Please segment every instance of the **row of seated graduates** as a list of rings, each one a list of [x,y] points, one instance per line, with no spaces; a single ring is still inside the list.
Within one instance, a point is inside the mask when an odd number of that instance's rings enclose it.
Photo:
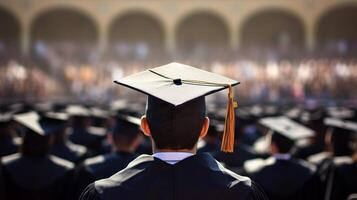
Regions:
[[[151,143],[147,138],[143,138],[139,129],[140,119],[143,109],[140,105],[133,105],[108,108],[104,109],[91,105],[64,103],[45,103],[31,104],[14,104],[2,106],[0,114],[0,153],[1,157],[0,174],[0,199],[77,199],[85,187],[90,183],[98,179],[107,177],[125,168],[127,164],[137,156],[144,153],[151,154]],[[22,122],[17,119],[22,116],[28,117]],[[41,127],[42,132],[37,130],[36,126]]]
[[[212,112],[209,132],[207,137],[199,143],[199,152],[209,152],[219,161],[233,171],[239,174],[248,176],[262,186],[270,199],[343,199],[354,198],[357,191],[357,158],[357,131],[355,127],[351,130],[325,124],[326,118],[355,123],[357,122],[357,112],[355,108],[345,107],[330,107],[326,108],[318,107],[308,108],[300,106],[283,109],[273,105],[260,106],[255,105],[238,108],[236,114],[236,128],[234,153],[224,153],[220,151],[219,139],[224,129],[221,122],[224,118],[224,110]],[[309,129],[314,132],[313,136],[293,141],[278,137],[260,124],[261,119],[280,116],[285,116],[294,122]]]
[[[342,144],[351,140],[325,140],[328,127],[323,124],[323,119],[328,116],[347,119],[356,122],[356,115],[346,108],[330,109],[314,109],[294,108],[284,111],[275,106],[252,106],[239,108],[237,112],[236,140],[235,150],[233,154],[219,152],[219,139],[223,129],[224,110],[214,109],[208,112],[211,122],[208,135],[204,140],[199,142],[199,152],[208,152],[230,169],[240,174],[247,175],[260,184],[272,199],[285,199],[290,195],[296,196],[296,199],[321,199],[328,195],[329,199],[346,199],[349,194],[357,192],[352,183],[357,179],[352,175],[356,174],[356,161],[353,157],[353,149],[340,149],[351,146]],[[65,128],[58,130],[55,134],[51,134],[51,148],[49,148],[48,153],[62,159],[62,165],[70,169],[65,177],[70,177],[65,181],[59,181],[63,185],[60,190],[67,189],[66,196],[57,195],[57,197],[51,196],[47,199],[63,198],[76,200],[84,188],[91,182],[111,175],[123,168],[138,155],[144,153],[151,154],[150,142],[139,135],[126,142],[122,142],[123,138],[113,133],[118,115],[127,115],[135,117],[140,117],[145,109],[140,105],[125,105],[118,108],[102,109],[92,106],[65,104],[54,104],[46,103],[42,105],[29,105],[23,106],[13,105],[4,107],[3,110],[12,111],[1,115],[1,156],[12,154],[12,160],[20,155],[12,153],[21,152],[21,138],[12,136],[18,136],[19,125],[10,117],[14,114],[22,113],[34,110],[39,113],[53,111],[51,112],[67,113],[70,117]],[[298,166],[306,166],[312,178],[307,180],[286,182],[289,176],[293,178],[303,178],[304,176],[280,168],[271,162],[260,162],[265,161],[271,161],[273,157],[269,151],[269,143],[265,138],[265,133],[258,123],[260,118],[285,115],[315,131],[315,136],[304,141],[300,141],[292,147],[290,153],[292,157],[291,161]],[[264,175],[258,179],[248,168],[254,159],[263,164],[268,163],[273,171],[268,174],[268,178],[280,176],[284,177],[278,188],[268,188],[264,183]],[[46,190],[46,185],[41,188],[23,186],[28,184],[33,186],[33,182],[24,182],[20,187],[26,191],[37,190],[35,196],[41,195],[41,189]],[[298,197],[295,193],[302,193],[301,189],[306,196]],[[10,160],[11,156],[7,156],[4,160]],[[107,164],[114,163],[116,158],[119,164]],[[29,196],[32,192],[22,193]],[[280,189],[284,184],[286,188]],[[58,164],[59,158],[54,163]],[[260,167],[261,172],[265,167]],[[280,190],[286,192],[280,194]],[[331,185],[330,180],[334,180]],[[339,184],[342,180],[343,184]]]

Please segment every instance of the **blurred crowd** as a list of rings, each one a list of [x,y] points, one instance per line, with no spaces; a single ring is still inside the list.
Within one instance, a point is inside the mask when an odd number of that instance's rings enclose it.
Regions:
[[[94,100],[100,102],[110,102],[125,92],[115,87],[112,81],[144,69],[160,65],[174,60],[228,76],[241,82],[237,90],[240,101],[245,103],[268,102],[284,103],[291,102],[303,102],[310,99],[321,100],[356,100],[356,93],[351,92],[357,85],[357,63],[356,59],[338,58],[323,58],[315,57],[311,58],[281,59],[275,56],[265,59],[246,59],[239,53],[226,52],[217,50],[215,57],[207,51],[199,54],[194,52],[186,56],[179,54],[171,56],[156,54],[150,54],[149,48],[143,44],[125,48],[121,47],[109,54],[101,54],[94,48],[83,48],[87,51],[79,50],[72,45],[64,43],[59,46],[54,45],[50,46],[37,42],[32,62],[37,64],[30,64],[19,59],[9,59],[1,63],[0,70],[1,83],[0,88],[0,99],[19,99],[30,96],[34,98],[53,98],[65,96],[79,100]],[[83,52],[80,56],[78,52]]]

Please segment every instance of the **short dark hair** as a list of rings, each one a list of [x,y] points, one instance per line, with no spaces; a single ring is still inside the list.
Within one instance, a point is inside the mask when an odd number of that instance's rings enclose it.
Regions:
[[[198,141],[206,113],[205,98],[201,97],[195,99],[178,106],[175,106],[159,99],[150,96],[148,97],[146,114],[151,134],[157,148],[162,149],[191,149]]]
[[[271,142],[275,144],[277,146],[279,153],[289,153],[294,145],[294,141],[278,133],[272,133],[271,140]]]
[[[331,136],[331,140],[332,144],[331,144],[333,148],[333,152],[334,156],[348,156],[352,155],[353,151],[353,147],[352,147],[351,143],[353,143],[352,135],[354,134],[352,131],[344,129],[338,128],[333,128],[332,132],[330,132]]]
[[[113,139],[116,146],[129,147],[134,141],[140,134],[140,130],[138,126],[138,125],[133,124],[125,121],[123,120],[117,120],[117,124],[114,127],[112,133]]]

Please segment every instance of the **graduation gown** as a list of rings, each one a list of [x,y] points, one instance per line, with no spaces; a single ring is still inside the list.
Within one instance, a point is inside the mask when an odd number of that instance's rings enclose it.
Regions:
[[[326,174],[320,173],[320,178],[326,177],[325,178],[323,183],[324,189],[323,197],[327,199],[334,200],[347,199],[349,195],[357,193],[357,162],[353,160],[349,157],[337,157],[332,159],[326,160],[321,168],[321,172],[325,172]],[[326,169],[324,171],[322,169]]]
[[[16,153],[18,152],[18,145],[15,143],[13,138],[9,137],[4,137],[6,138],[0,138],[0,157],[1,157]]]
[[[90,149],[91,148],[98,148],[101,144],[102,139],[106,137],[101,135],[91,133],[89,129],[87,128],[79,127],[75,127],[71,129],[73,130],[69,136],[70,141],[71,141],[76,144],[84,146]]]
[[[85,169],[93,176],[95,180],[97,180],[110,177],[110,176],[123,169],[133,160],[137,157],[135,154],[133,154],[125,152],[114,152],[116,153],[112,153],[104,155],[103,155],[88,159],[85,162]]]
[[[24,156],[20,154],[13,154],[2,159],[2,172],[4,199],[9,200],[16,200],[20,199],[33,200],[57,200],[67,199],[67,196],[70,191],[70,186],[72,175],[74,165],[70,162],[54,156],[32,157]]]
[[[277,200],[284,199],[295,200],[305,199],[303,200],[312,199],[318,199],[317,197],[319,193],[316,191],[318,184],[318,180],[315,176],[315,167],[301,160],[297,159],[278,159],[271,157],[265,160],[261,159],[257,159],[248,161],[244,164],[244,169],[247,175],[259,184],[264,190],[270,199]]]
[[[84,159],[86,155],[87,150],[84,146],[73,144],[72,142],[68,141],[64,142],[62,142],[54,144],[51,149],[51,154],[55,155],[56,156],[72,162],[74,163],[78,163]]]
[[[114,152],[116,153],[111,153],[104,155],[97,156],[93,158],[88,159],[77,168],[75,175],[75,186],[74,199],[78,199],[78,198],[87,185],[94,181],[105,178],[107,178],[123,169],[133,160],[138,156],[138,155],[125,152]]]
[[[331,196],[331,200],[346,199],[349,195],[353,194],[357,194],[357,162],[349,158],[346,158],[342,159],[335,159],[335,166],[336,164],[335,170],[332,188]]]
[[[215,159],[223,163],[229,167],[234,168],[238,168],[242,167],[245,161],[248,160],[254,159],[258,157],[249,146],[242,144],[240,144],[236,146],[233,153],[228,153],[222,152],[220,151],[215,154],[214,155]]]
[[[100,180],[88,186],[81,196],[80,200],[103,199],[101,200],[120,199],[142,200],[147,199],[158,200],[162,199],[189,200],[206,199],[204,200],[231,199],[265,199],[265,195],[249,178],[238,175],[224,168],[213,157],[208,154],[198,154],[187,158],[173,165],[166,163],[166,162],[148,155],[142,155],[130,163],[127,168],[115,174],[109,178]]]

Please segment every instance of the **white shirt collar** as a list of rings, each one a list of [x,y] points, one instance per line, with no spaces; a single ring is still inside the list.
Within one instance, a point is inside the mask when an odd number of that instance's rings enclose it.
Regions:
[[[291,154],[274,154],[274,157],[279,160],[287,160],[291,159]]]
[[[156,152],[158,153],[154,153],[153,156],[168,163],[173,165],[182,160],[186,159],[186,158],[191,156],[195,154],[193,154],[188,152]]]

